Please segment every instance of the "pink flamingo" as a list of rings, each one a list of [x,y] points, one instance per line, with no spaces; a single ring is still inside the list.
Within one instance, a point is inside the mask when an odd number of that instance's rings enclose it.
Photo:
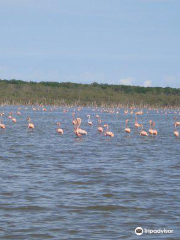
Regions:
[[[143,125],[141,123],[141,130],[140,135],[143,136],[148,136],[148,133],[144,130],[143,129]]]
[[[149,134],[153,135],[152,122],[152,120],[149,121],[150,125]]]
[[[109,126],[107,125],[109,124],[105,124],[104,127],[106,128],[105,132],[105,136],[114,137],[114,133],[113,133],[110,131],[108,131]]]
[[[76,124],[74,132],[76,135],[76,136],[81,137],[83,135],[87,135],[87,132],[84,130],[80,128],[81,122],[81,118],[77,118],[76,120]]]
[[[62,135],[64,132],[63,133],[63,129],[60,128],[61,123],[59,122],[56,124],[58,125],[57,132]]]
[[[101,125],[101,121],[102,123],[101,119],[98,119],[98,131],[102,133],[103,131],[103,127]]]
[[[136,114],[136,115],[135,119],[136,117],[135,122],[135,127],[138,128],[140,127],[140,125],[137,121],[137,115],[139,114]]]
[[[180,126],[180,122],[176,122],[176,126]]]
[[[20,110],[22,108],[18,108],[17,115],[21,115]]]
[[[2,123],[2,119],[3,113],[0,113],[1,117],[0,123],[0,127],[1,129],[5,129],[6,128],[5,124]]]
[[[177,121],[175,122],[176,126],[180,126],[180,122]],[[174,117],[175,121],[177,118],[178,117]]]
[[[174,135],[177,137],[179,137],[179,131],[178,133],[177,128],[178,124],[176,123],[179,123],[175,121],[175,123],[174,124],[175,130],[174,131]],[[176,117],[174,117],[175,120],[178,118]]]
[[[17,122],[16,118],[13,117],[13,112],[11,112],[11,119],[13,123],[16,123]]]
[[[127,118],[126,122],[126,126],[125,131],[127,133],[131,133],[131,129],[127,127],[127,125],[129,121]]]
[[[27,117],[28,123],[29,123],[28,126],[29,129],[34,129],[35,127],[33,123],[31,123],[31,121],[30,117]]]
[[[10,112],[8,118],[11,119],[12,119],[12,113],[14,112]]]
[[[177,126],[175,122],[175,126],[174,124],[175,127],[174,134],[176,137],[179,137],[179,133],[176,129]]]
[[[12,118],[13,123],[16,123],[17,122],[16,118]]]
[[[174,131],[174,135],[175,137],[179,137],[179,133],[176,129],[177,125],[175,124],[174,123],[175,130]]]
[[[158,133],[156,129],[154,129],[155,127],[155,122],[152,122],[153,130],[153,135],[157,136]]]
[[[142,110],[135,113],[137,115],[142,115],[143,113],[143,111]]]
[[[72,113],[73,119],[72,124],[74,125],[78,124],[76,122],[75,116],[75,112]]]

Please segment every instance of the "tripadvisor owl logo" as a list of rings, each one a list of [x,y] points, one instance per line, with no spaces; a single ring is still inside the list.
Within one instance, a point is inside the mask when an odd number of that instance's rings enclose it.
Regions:
[[[143,233],[143,229],[140,227],[138,227],[135,229],[135,233],[138,235],[142,235]]]

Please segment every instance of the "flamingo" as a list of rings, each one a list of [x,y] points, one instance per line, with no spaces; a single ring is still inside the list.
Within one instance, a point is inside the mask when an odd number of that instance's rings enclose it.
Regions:
[[[12,119],[12,112],[10,112],[8,118],[11,119]]]
[[[143,125],[141,123],[141,130],[140,135],[143,136],[148,136],[148,133],[144,130],[143,129]]]
[[[74,132],[76,135],[76,136],[81,137],[83,135],[87,135],[87,132],[86,131],[81,129],[80,127],[81,123],[81,118],[77,118],[76,120],[76,124]]]
[[[176,123],[179,123],[175,121],[175,123],[174,124],[175,130],[174,131],[174,135],[177,137],[179,137],[179,132],[177,130],[177,126],[180,126]],[[177,117],[174,117],[174,118],[176,121]]]
[[[153,135],[152,122],[152,120],[149,121],[150,125],[149,134]]]
[[[137,115],[139,114],[136,114],[135,125],[136,128],[139,128],[140,126],[140,125],[137,121]]]
[[[73,119],[72,124],[75,125],[76,125],[75,112],[72,113]]]
[[[155,122],[152,122],[153,130],[153,135],[156,135],[156,137],[158,133],[157,130],[153,129],[155,128]]]
[[[29,121],[28,128],[32,129],[36,128],[35,127],[33,123],[31,123],[31,121],[30,117],[27,117],[28,123]]]
[[[87,115],[88,119],[88,123],[89,125],[93,125],[92,121],[90,119],[90,115]]]
[[[11,119],[13,123],[16,123],[17,122],[16,118],[13,117],[13,112],[11,112]]]
[[[22,108],[18,108],[17,115],[21,115],[20,110]]]
[[[102,133],[103,131],[103,127],[101,127],[101,121],[102,123],[101,119],[98,119],[98,124],[99,122],[98,127],[98,131]]]
[[[6,128],[5,124],[2,123],[2,119],[3,113],[0,114],[1,115],[0,126],[1,129],[5,129]]]
[[[0,127],[1,129],[5,129],[6,128],[5,124],[2,124],[2,121],[0,121]]]
[[[176,126],[180,126],[180,122],[177,121],[175,122]],[[175,121],[177,118],[178,117],[174,117]]]
[[[174,135],[177,137],[179,137],[179,133],[176,129],[177,126],[175,122],[175,126],[174,124],[175,128]]]
[[[125,131],[127,133],[131,133],[131,129],[127,127],[127,125],[129,121],[127,118],[126,122],[126,126]]]
[[[109,126],[107,125],[109,124],[105,124],[104,127],[106,127],[105,134],[105,136],[114,137],[114,133],[113,133],[110,131],[108,131]]]
[[[137,112],[136,111],[136,115],[142,115],[143,114],[142,110]]]
[[[17,122],[16,118],[12,118],[12,120],[15,124]]]
[[[57,132],[62,135],[64,133],[63,130],[64,129],[58,128],[57,127]],[[57,124],[59,128],[61,124],[61,123],[59,121]]]

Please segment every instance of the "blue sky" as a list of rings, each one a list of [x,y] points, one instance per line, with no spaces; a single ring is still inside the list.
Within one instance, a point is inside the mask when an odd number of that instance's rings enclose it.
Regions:
[[[21,79],[27,81],[64,81],[87,83],[96,82],[101,83],[149,86],[163,86],[180,87],[180,0],[0,0],[0,79]]]

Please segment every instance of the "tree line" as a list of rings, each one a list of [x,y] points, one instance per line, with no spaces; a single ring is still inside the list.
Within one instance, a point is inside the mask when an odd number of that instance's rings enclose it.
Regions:
[[[95,82],[91,84],[85,84],[66,82],[26,82],[26,81],[11,79],[13,80],[0,80],[0,104],[14,104],[18,105],[35,104],[58,105],[80,105],[87,106],[85,105],[104,106],[137,106],[142,107],[146,106],[159,107],[180,107],[180,89],[167,87],[164,88],[160,87],[149,87],[133,86],[119,85],[99,84]]]

